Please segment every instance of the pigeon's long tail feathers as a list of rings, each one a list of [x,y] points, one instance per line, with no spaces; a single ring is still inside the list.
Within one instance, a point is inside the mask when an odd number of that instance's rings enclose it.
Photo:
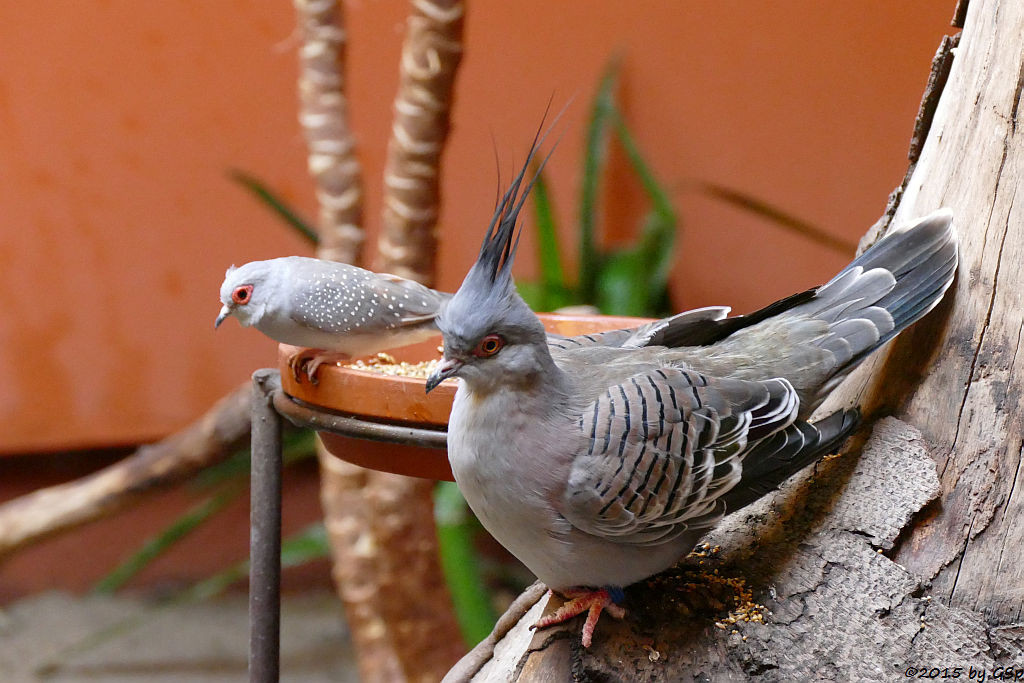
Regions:
[[[882,344],[931,310],[951,283],[957,266],[957,238],[952,226],[952,213],[947,209],[942,209],[897,230],[875,244],[856,259],[827,284],[818,289],[816,298],[824,312],[832,301],[853,302],[860,297],[865,302],[884,309],[892,316],[892,329],[882,334],[878,344]],[[880,278],[877,269],[890,273],[895,284],[879,298],[873,298]]]
[[[812,318],[829,324],[827,333],[814,340],[814,344],[831,352],[834,358],[824,384],[817,393],[815,406],[864,358],[934,308],[952,282],[957,266],[958,255],[956,235],[952,227],[952,212],[942,209],[891,233],[866,251],[826,284],[819,288],[811,300],[794,307],[782,315]]]
[[[775,489],[791,476],[808,465],[826,455],[837,452],[859,423],[859,411],[854,409],[837,411],[814,423],[798,421],[764,439],[753,447],[744,459],[741,480],[721,498],[728,513],[750,504]]]

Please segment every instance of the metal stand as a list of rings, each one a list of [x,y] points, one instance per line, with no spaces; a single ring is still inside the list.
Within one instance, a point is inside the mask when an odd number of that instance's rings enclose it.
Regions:
[[[250,583],[249,613],[250,625],[249,660],[249,679],[251,683],[277,683],[280,671],[281,473],[282,462],[281,443],[282,415],[294,425],[351,437],[404,445],[446,448],[448,435],[442,431],[377,423],[321,411],[299,402],[283,393],[277,369],[262,369],[253,374],[251,450]]]
[[[276,683],[279,679],[281,506],[282,422],[272,403],[272,394],[280,391],[280,380],[273,371],[261,370],[253,375],[253,385],[251,444],[250,559],[249,621],[250,625],[249,658],[250,681],[257,683]]]

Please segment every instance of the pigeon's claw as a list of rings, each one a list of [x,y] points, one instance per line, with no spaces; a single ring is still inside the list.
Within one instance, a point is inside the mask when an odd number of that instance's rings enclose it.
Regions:
[[[296,382],[301,383],[303,374],[314,385],[318,384],[317,372],[320,366],[326,362],[336,362],[349,359],[349,355],[338,352],[325,351],[321,349],[303,349],[288,358],[287,364]]]
[[[565,622],[587,611],[587,616],[582,633],[582,643],[584,647],[590,647],[594,631],[602,611],[606,612],[616,619],[622,619],[625,615],[625,609],[616,603],[608,589],[592,590],[583,589],[563,591],[564,597],[569,598],[563,605],[550,615],[543,617],[529,628],[533,629],[542,628]]]

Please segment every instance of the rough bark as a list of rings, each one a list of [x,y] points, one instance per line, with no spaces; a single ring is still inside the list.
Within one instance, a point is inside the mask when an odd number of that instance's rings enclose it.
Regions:
[[[354,264],[358,263],[364,238],[362,227],[362,188],[359,163],[355,153],[354,138],[348,125],[345,85],[345,51],[346,37],[341,0],[294,0],[302,43],[299,52],[300,68],[298,82],[300,106],[299,117],[309,149],[308,168],[315,182],[319,208],[319,257]]]
[[[453,604],[439,561],[439,551],[434,521],[432,492],[436,482],[371,470],[364,496],[370,510],[373,533],[379,548],[377,568],[379,589],[386,598],[381,601],[381,614],[389,629],[389,635],[401,662],[406,680],[430,682],[439,680],[466,650],[454,613]]]
[[[0,505],[0,557],[43,539],[110,515],[139,500],[152,491],[184,480],[198,471],[227,457],[247,441],[250,428],[250,403],[251,383],[247,382],[219,402],[200,418],[181,431],[156,443],[143,446],[126,458],[95,473],[74,481],[38,490]]]
[[[363,241],[361,171],[347,117],[347,99],[344,88],[346,34],[341,0],[295,0],[297,23],[302,42],[299,52],[299,119],[308,145],[308,169],[314,181],[319,208],[317,257],[348,263],[358,263]],[[332,572],[354,641],[361,677],[367,680],[404,681],[399,657],[381,611],[382,596],[378,576],[378,549],[363,491],[367,481],[367,471],[336,459],[317,442],[321,479],[321,503],[332,556]]]
[[[1024,568],[1018,560],[1024,541],[1024,527],[1014,523],[1024,509],[1024,492],[1018,484],[1024,435],[1018,411],[1024,380],[1017,358],[1024,321],[1024,210],[1016,198],[1024,170],[1024,137],[1019,117],[1024,75],[1024,5],[990,0],[974,0],[968,5],[962,37],[924,149],[894,215],[897,223],[943,205],[953,208],[961,241],[961,264],[954,294],[944,312],[898,339],[884,364],[875,364],[872,381],[861,391],[850,388],[843,397],[893,412],[921,429],[928,441],[935,444],[942,487],[941,504],[930,508],[928,516],[906,533],[895,557],[912,572],[933,582],[932,593],[950,604],[980,611],[990,623],[1019,622],[1024,601]],[[936,343],[936,353],[924,355],[918,349]]]
[[[368,681],[405,681],[395,643],[382,613],[381,588],[378,571],[378,550],[363,490],[369,471],[336,458],[319,447],[321,479],[321,500],[326,528],[332,551],[332,574],[345,610],[346,619],[355,646],[361,679]]]
[[[435,231],[439,208],[440,159],[448,133],[454,81],[462,50],[461,43],[464,8],[462,0],[412,0],[402,53],[399,88],[394,105],[394,117],[384,176],[383,222],[379,242],[381,269],[432,286],[435,278],[436,242]]]
[[[1024,528],[1014,523],[1024,509],[1024,495],[1019,484],[1024,427],[1016,417],[1024,376],[1016,362],[1024,324],[1024,216],[1015,198],[1024,168],[1024,149],[1018,116],[1024,80],[1024,4],[975,0],[957,7],[965,28],[958,43],[948,39],[938,53],[910,155],[911,169],[903,186],[893,194],[885,216],[862,243],[874,242],[887,228],[945,205],[953,209],[962,245],[958,279],[940,308],[855,374],[822,410],[844,404],[861,403],[870,418],[889,413],[862,449],[854,443],[845,456],[820,463],[817,476],[788,484],[777,495],[731,517],[708,538],[723,549],[714,559],[690,557],[678,568],[626,591],[631,612],[622,623],[603,618],[589,652],[578,646],[579,623],[530,635],[522,630],[549,606],[540,602],[502,638],[474,680],[564,680],[570,672],[577,680],[884,680],[945,675],[980,680],[1007,666],[1024,668],[1024,570],[1019,561]],[[710,588],[688,588],[701,561],[727,576],[742,575],[766,610],[765,623],[722,623],[722,600]],[[469,678],[464,667],[453,680]]]

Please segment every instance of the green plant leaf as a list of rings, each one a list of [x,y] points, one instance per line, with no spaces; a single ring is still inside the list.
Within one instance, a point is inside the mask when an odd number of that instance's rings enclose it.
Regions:
[[[108,594],[115,592],[152,562],[233,501],[244,489],[244,483],[250,472],[250,449],[242,449],[223,461],[204,470],[191,483],[200,490],[223,489],[218,493],[208,497],[188,510],[153,537],[144,542],[143,546],[117,567],[97,582],[92,589],[93,593]],[[315,456],[315,433],[311,430],[288,430],[284,436],[282,454],[285,466]]]
[[[195,491],[206,491],[221,485],[230,480],[239,480],[248,476],[251,468],[251,455],[249,447],[240,449],[224,460],[213,464],[199,472],[195,476],[188,484]]]
[[[262,203],[268,207],[314,246],[319,245],[319,236],[312,224],[301,218],[297,212],[275,193],[260,179],[237,169],[233,169],[228,173],[231,179],[246,189]]]
[[[651,309],[650,288],[648,284],[649,271],[646,266],[644,253],[638,246],[614,251],[606,255],[602,267],[598,273],[596,306],[606,315],[644,315],[649,313]]]
[[[516,279],[515,284],[519,294],[530,308],[535,311],[544,311],[547,299],[541,283],[537,281],[531,281]]]
[[[112,571],[98,581],[93,587],[91,592],[98,594],[112,594],[157,558],[238,497],[244,489],[240,484],[230,487],[192,507],[155,537],[145,542],[143,546]]]
[[[643,157],[635,140],[617,108],[613,113],[617,138],[622,146],[644,190],[652,204],[652,210],[645,218],[639,245],[640,257],[648,274],[646,280],[648,284],[647,309],[635,312],[634,315],[661,315],[670,313],[667,288],[669,276],[674,257],[673,250],[679,219],[668,195]]]
[[[282,540],[281,553],[282,569],[302,565],[312,561],[330,557],[330,548],[323,522],[317,522]],[[233,584],[246,578],[249,572],[250,560],[243,560],[222,571],[195,584],[172,598],[175,603],[208,599],[221,593]]]
[[[677,216],[668,194],[658,181],[655,175],[645,160],[632,134],[624,120],[617,106],[612,102],[610,116],[614,125],[617,137],[624,150],[646,193],[652,202],[656,213],[674,222]]]
[[[617,82],[620,59],[612,58],[601,79],[592,106],[586,134],[579,212],[579,265],[578,290],[580,302],[596,301],[596,285],[602,256],[597,244],[598,196],[607,158],[609,131],[614,108],[614,93]]]
[[[537,177],[533,191],[533,201],[538,239],[538,250],[541,275],[540,286],[533,298],[538,306],[533,310],[550,311],[574,303],[571,290],[567,283],[561,256],[561,250],[548,187],[544,177],[542,173]]]
[[[331,554],[328,536],[323,522],[315,522],[302,530],[282,540],[282,566],[286,568],[300,566],[311,561],[329,558]]]
[[[497,615],[481,575],[473,542],[478,526],[457,486],[451,482],[439,482],[434,491],[435,518],[441,565],[451,594],[456,615],[463,637],[471,647],[485,638],[490,632],[495,622]]]
[[[664,215],[655,210],[646,216],[640,241],[637,248],[644,274],[642,282],[647,285],[647,300],[645,309],[637,311],[634,315],[661,316],[671,314],[668,290],[669,277],[674,259],[674,248],[676,224],[673,218]]]
[[[215,487],[229,480],[248,477],[251,469],[251,456],[249,448],[244,448],[223,461],[209,467],[197,474],[193,482],[196,487],[201,490]],[[282,458],[285,466],[316,456],[315,443],[315,431],[306,429],[290,429],[284,431],[282,445]]]
[[[832,235],[819,227],[795,216],[769,203],[737,190],[713,183],[701,182],[696,185],[702,191],[715,198],[764,218],[782,228],[800,235],[810,240],[845,256],[856,254],[857,244]]]

